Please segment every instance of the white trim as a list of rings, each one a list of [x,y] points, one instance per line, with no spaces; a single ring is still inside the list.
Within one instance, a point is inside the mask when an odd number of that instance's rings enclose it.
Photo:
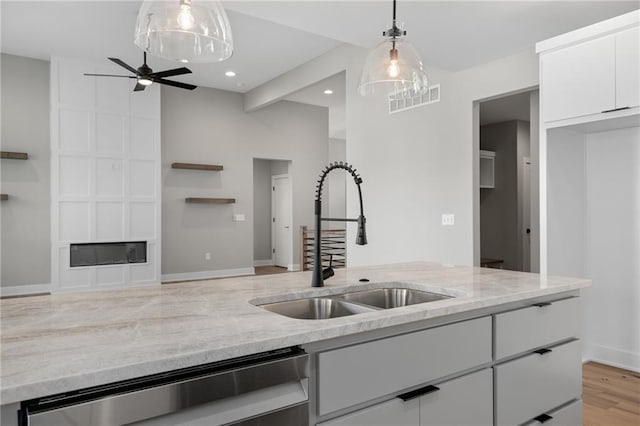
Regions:
[[[287,268],[289,272],[290,271],[294,272],[297,271],[301,271],[301,269],[300,264],[288,264]]]
[[[623,30],[637,26],[640,21],[640,11],[636,10],[622,15],[618,16],[551,38],[536,43],[536,53],[542,53],[554,49],[565,47],[568,45],[579,43],[611,34]]]
[[[254,267],[269,266],[274,266],[274,262],[273,259],[265,259],[263,260],[254,260]]]
[[[14,286],[0,287],[0,296],[4,297],[7,296],[24,296],[33,294],[44,293],[51,293],[52,287],[53,286],[49,283],[45,284],[20,285]]]
[[[640,372],[640,353],[625,351],[614,348],[583,342],[583,360],[592,361],[620,368],[636,372]]]
[[[247,267],[245,268],[228,269],[222,270],[202,271],[183,273],[165,274],[161,275],[162,283],[191,280],[201,280],[217,278],[255,275],[255,269],[252,267]]]
[[[276,254],[274,251],[276,244],[276,231],[274,219],[276,215],[276,207],[273,192],[276,184],[276,180],[281,179],[287,179],[289,183],[289,195],[288,202],[290,218],[290,238],[288,242],[289,248],[289,253],[287,265],[290,266],[293,261],[293,201],[292,199],[293,195],[293,187],[291,174],[287,173],[285,174],[271,175],[271,215],[272,219],[271,228],[271,234],[272,264],[276,266]]]

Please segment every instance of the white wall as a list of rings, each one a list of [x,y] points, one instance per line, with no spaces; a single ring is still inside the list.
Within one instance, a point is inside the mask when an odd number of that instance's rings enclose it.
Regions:
[[[29,156],[28,161],[1,159],[0,168],[0,192],[9,194],[9,201],[3,201],[0,210],[1,223],[0,230],[1,239],[0,262],[2,294],[28,291],[32,292],[48,291],[50,280],[50,232],[49,101],[49,62],[11,55],[1,54],[1,67],[1,147],[3,151],[26,152]]]
[[[585,191],[584,134],[564,129],[554,129],[547,132],[547,194],[548,240],[547,244],[548,260],[548,274],[585,277]]]
[[[593,281],[592,286],[583,291],[585,312],[584,349],[585,357],[640,371],[640,127],[585,135],[586,163],[586,239],[585,272]]]
[[[383,263],[412,260],[433,260],[447,263],[472,264],[479,253],[474,253],[474,238],[479,239],[479,226],[474,226],[474,207],[479,208],[479,195],[474,190],[479,174],[477,167],[478,149],[473,143],[473,101],[534,87],[538,82],[538,67],[536,54],[531,50],[453,74],[426,66],[432,84],[441,83],[441,102],[393,115],[388,114],[384,97],[376,99],[362,98],[354,91],[347,90],[347,160],[362,171],[364,200],[369,236],[369,246],[360,247],[351,244],[356,230],[349,227],[348,247],[350,265]],[[352,55],[347,70],[347,88],[356,88],[365,53]],[[347,212],[352,214],[357,201],[354,188],[347,183]],[[456,226],[441,226],[442,213],[454,213]]]
[[[342,172],[337,171],[329,174],[327,179],[328,199],[328,211],[322,216],[337,218],[346,218],[346,189],[347,179],[351,181],[351,177],[347,174]],[[346,141],[343,139],[335,139],[333,138],[328,140],[329,146],[329,162],[346,161]],[[322,227],[344,229],[345,224],[338,222],[325,222]]]
[[[294,264],[299,263],[299,226],[313,224],[313,206],[314,190],[318,174],[328,161],[328,114],[325,108],[289,102],[279,102],[251,113],[244,112],[242,94],[200,87],[192,92],[171,88],[162,88],[162,107],[163,256],[162,260],[163,280],[202,278],[227,274],[252,273],[254,261],[253,233],[253,158],[292,160],[290,170],[293,198],[293,248]],[[169,167],[172,162],[192,162],[224,165],[224,171],[212,172],[174,170]],[[184,197],[227,197],[236,199],[236,203],[227,205],[205,205],[185,204]],[[245,214],[246,222],[233,222],[233,213]],[[211,260],[205,260],[205,253],[211,253]]]
[[[52,291],[105,288],[154,283],[160,282],[160,93],[157,84],[141,92],[132,92],[135,82],[129,79],[92,77],[84,76],[85,72],[114,74],[120,68],[105,61],[97,62],[55,58],[51,62],[51,201]],[[135,264],[81,267],[70,268],[70,243],[111,242],[118,241],[147,241],[147,263]]]

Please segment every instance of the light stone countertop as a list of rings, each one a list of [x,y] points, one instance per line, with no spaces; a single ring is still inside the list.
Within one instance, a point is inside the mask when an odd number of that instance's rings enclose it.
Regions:
[[[442,265],[434,263],[416,262],[411,263],[336,270],[336,276],[326,281],[324,288],[311,289],[311,271],[304,272],[189,282],[126,289],[6,299],[0,301],[1,317],[0,404],[4,404],[216,361],[281,348],[392,326],[578,289],[591,285],[588,279],[552,277],[492,269]],[[429,290],[452,295],[457,297],[430,303],[324,320],[297,320],[269,312],[250,303],[265,303],[342,292],[346,290],[376,288],[391,282],[401,282],[410,288]],[[368,278],[371,283],[361,284],[359,278]]]

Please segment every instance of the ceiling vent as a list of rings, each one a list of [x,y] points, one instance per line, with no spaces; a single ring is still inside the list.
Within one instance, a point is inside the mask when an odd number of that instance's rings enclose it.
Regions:
[[[435,85],[427,87],[429,88],[424,92],[416,92],[412,90],[397,92],[389,95],[389,113],[391,114],[403,111],[425,105],[435,103],[440,101],[440,84]]]

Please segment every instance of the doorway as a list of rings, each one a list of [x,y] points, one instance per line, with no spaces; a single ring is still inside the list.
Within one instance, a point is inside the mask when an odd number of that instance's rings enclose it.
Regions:
[[[537,245],[539,234],[537,223],[539,203],[537,166],[538,156],[538,90],[529,90],[474,102],[474,140],[476,144],[475,183],[474,210],[475,261],[476,265],[528,272],[537,272],[539,267],[539,252]]]
[[[274,266],[285,267],[283,268],[291,269],[293,263],[291,259],[292,249],[291,208],[292,210],[291,195],[291,186],[289,174],[273,175],[271,179],[272,187],[272,195],[271,199],[272,209],[272,257]]]
[[[290,270],[293,268],[293,239],[296,235],[293,231],[292,194],[292,182],[290,170],[291,161],[254,158],[253,163],[253,223],[254,267],[268,267],[270,274],[282,268],[281,272],[286,272],[286,268]]]

